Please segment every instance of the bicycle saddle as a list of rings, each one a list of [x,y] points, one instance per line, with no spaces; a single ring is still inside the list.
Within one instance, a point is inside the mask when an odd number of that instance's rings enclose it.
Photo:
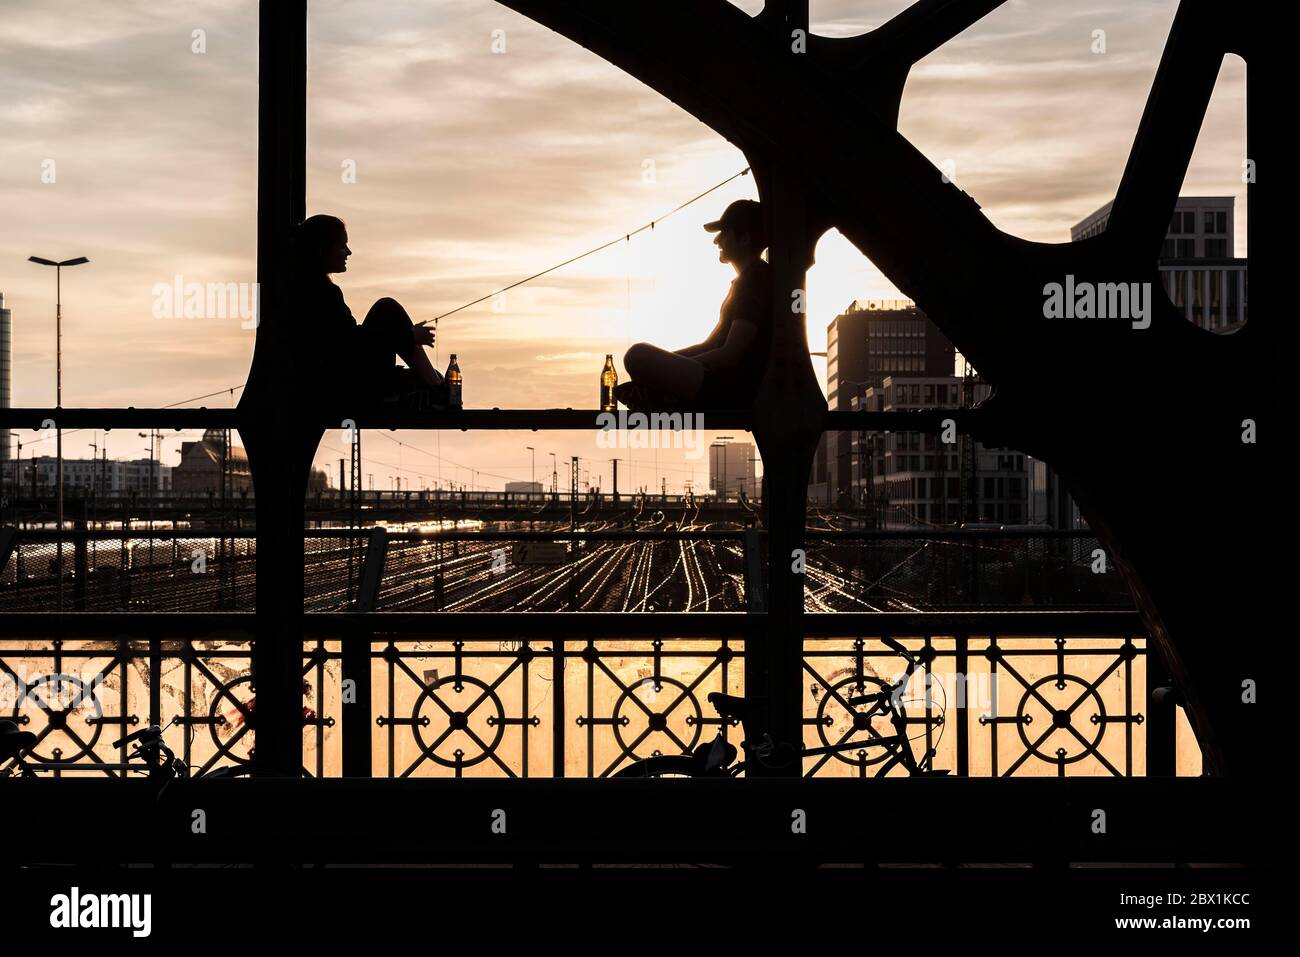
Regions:
[[[760,708],[765,699],[729,695],[718,692],[708,693],[708,701],[724,719],[738,718],[743,723],[750,719]]]
[[[0,761],[7,760],[32,747],[36,741],[37,737],[34,733],[22,730],[16,722],[7,720],[0,720]]]

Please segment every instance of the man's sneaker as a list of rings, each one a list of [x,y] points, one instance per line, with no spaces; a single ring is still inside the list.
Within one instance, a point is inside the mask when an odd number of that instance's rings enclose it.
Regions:
[[[417,412],[437,412],[449,410],[450,404],[449,390],[444,382],[436,386],[424,385],[403,394],[402,403],[405,408]]]
[[[680,401],[634,381],[629,380],[616,386],[614,390],[614,398],[633,411],[643,411],[673,408],[680,405]]]

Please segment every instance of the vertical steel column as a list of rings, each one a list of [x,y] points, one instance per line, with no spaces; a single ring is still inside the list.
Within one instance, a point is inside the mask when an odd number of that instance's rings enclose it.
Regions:
[[[827,408],[809,358],[804,310],[796,311],[795,303],[806,303],[806,272],[812,262],[814,246],[825,225],[814,225],[806,185],[797,171],[755,155],[749,157],[758,182],[767,225],[772,283],[773,335],[768,365],[755,405],[754,434],[766,467],[767,491],[764,501],[769,538],[767,614],[746,629],[745,694],[764,700],[763,724],[776,740],[797,743],[802,739],[804,548],[808,481]],[[773,11],[777,42],[789,53],[785,66],[792,74],[804,66],[792,42],[792,31],[808,29],[808,0],[780,0],[767,5]],[[756,765],[753,774],[802,775],[802,761],[774,772]]]
[[[807,484],[825,415],[825,402],[815,380],[808,354],[804,314],[792,312],[795,290],[803,290],[816,236],[809,229],[803,185],[791,170],[768,169],[760,178],[770,233],[769,257],[773,287],[774,331],[769,367],[756,404],[754,434],[764,461],[767,480],[766,520],[769,532],[767,620],[748,634],[745,661],[745,694],[765,699],[768,712],[764,724],[777,741],[799,742],[802,737],[802,673],[805,542]],[[797,764],[784,772],[796,777],[801,771]]]
[[[552,755],[552,776],[556,778],[566,777],[566,740],[565,733],[567,726],[565,698],[565,639],[558,633],[553,639],[550,651],[552,660],[552,722],[553,726]],[[588,689],[591,689],[591,677],[589,664],[587,678]],[[591,747],[588,752],[590,763]]]
[[[956,737],[956,765],[955,774],[963,777],[969,775],[969,697],[971,693],[969,662],[969,634],[964,631],[956,635],[955,666],[959,692],[954,709],[954,717]]]
[[[360,530],[362,491],[361,429],[352,429],[350,449],[349,530],[347,547],[348,557],[348,589],[345,604],[354,600],[354,587],[360,554],[359,532]]]
[[[1143,656],[1145,668],[1145,693],[1141,710],[1146,715],[1145,728],[1145,773],[1147,777],[1176,775],[1176,755],[1177,695],[1155,693],[1160,688],[1170,689],[1174,681],[1149,638],[1146,641],[1146,650]]]
[[[259,289],[257,340],[248,386],[239,404],[239,429],[246,443],[256,496],[256,618],[252,665],[257,697],[255,753],[256,773],[299,773],[302,766],[304,535],[306,487],[310,464],[322,431],[303,422],[302,396],[295,394],[289,349],[293,306],[281,287],[295,224],[304,218],[305,194],[307,8],[305,0],[263,0],[259,9],[258,276]]]
[[[359,630],[345,634],[342,652],[342,676],[346,687],[352,694],[343,701],[342,740],[342,772],[345,777],[371,777],[373,772],[372,723],[372,648],[373,634],[368,630]]]

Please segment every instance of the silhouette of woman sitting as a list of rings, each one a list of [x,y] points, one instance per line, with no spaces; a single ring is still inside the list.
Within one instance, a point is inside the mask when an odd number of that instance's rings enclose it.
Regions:
[[[296,226],[290,285],[292,311],[300,317],[297,354],[305,365],[299,371],[303,382],[327,392],[330,397],[364,405],[401,401],[418,409],[434,409],[447,406],[448,391],[443,378],[432,366],[423,348],[434,344],[435,332],[422,324],[414,324],[400,302],[386,297],[375,302],[359,326],[330,274],[346,272],[350,251],[345,223],[332,215],[314,215]],[[396,366],[395,356],[406,362],[407,369]]]

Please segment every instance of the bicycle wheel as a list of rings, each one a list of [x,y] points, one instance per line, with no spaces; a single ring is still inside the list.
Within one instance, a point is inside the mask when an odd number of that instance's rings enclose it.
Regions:
[[[690,755],[666,755],[646,758],[635,761],[610,776],[612,778],[667,778],[678,777],[691,778],[729,776],[723,771],[704,772],[698,759]]]
[[[681,778],[734,777],[743,766],[721,767],[712,771],[704,771],[698,758],[691,755],[672,755],[668,756],[656,756],[638,760],[610,776],[614,778]],[[693,868],[732,868],[753,866],[753,861],[729,860],[724,859],[710,863],[693,863],[686,865]],[[791,862],[791,866],[799,869],[820,866],[819,862],[801,861]]]

